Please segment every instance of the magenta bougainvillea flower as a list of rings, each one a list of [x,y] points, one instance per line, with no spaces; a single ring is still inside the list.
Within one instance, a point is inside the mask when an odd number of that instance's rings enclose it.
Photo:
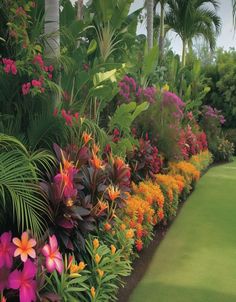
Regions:
[[[11,242],[12,236],[11,232],[4,232],[0,237],[0,268],[4,267],[11,268],[12,266],[13,260],[13,256],[15,249],[14,245]]]
[[[20,302],[32,302],[36,301],[36,280],[34,279],[36,275],[37,270],[36,266],[32,261],[28,260],[24,263],[24,267],[22,271],[17,270],[17,269],[12,272],[9,277],[8,282],[8,287],[12,289],[19,290],[19,292]]]
[[[46,244],[42,249],[42,254],[45,256],[46,260],[46,267],[48,271],[48,272],[52,273],[53,271],[57,270],[59,274],[61,274],[63,270],[63,261],[61,253],[59,251],[58,247],[58,243],[55,235],[49,237],[49,244]]]
[[[31,83],[29,82],[27,83],[22,84],[22,94],[25,95],[29,94],[31,85]]]

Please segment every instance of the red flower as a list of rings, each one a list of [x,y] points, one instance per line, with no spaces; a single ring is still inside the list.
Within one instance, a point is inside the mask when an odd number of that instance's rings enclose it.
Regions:
[[[33,64],[34,64],[38,63],[41,69],[42,69],[46,68],[44,66],[44,62],[41,54],[39,54],[35,56],[33,60]]]
[[[3,58],[5,59],[2,59],[3,64],[5,65],[4,70],[6,73],[10,73],[10,72],[14,75],[18,74],[17,73],[17,70],[15,61],[12,61],[14,60]]]
[[[11,232],[6,232],[2,234],[0,238],[0,268],[4,267],[11,268],[12,266],[13,260],[13,256],[15,249],[14,245],[11,243],[11,239],[12,237]]]
[[[139,253],[143,248],[143,243],[141,239],[137,239],[135,243],[136,248]]]
[[[34,280],[37,270],[35,264],[29,260],[28,259],[26,263],[25,261],[24,267],[22,271],[17,270],[17,269],[13,271],[10,275],[8,280],[9,286],[9,288],[14,289],[19,289],[20,297],[20,302],[27,302],[36,301],[36,281]]]

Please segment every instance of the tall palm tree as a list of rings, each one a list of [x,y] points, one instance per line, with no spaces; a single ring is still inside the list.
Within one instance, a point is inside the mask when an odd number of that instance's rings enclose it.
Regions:
[[[60,26],[60,21],[59,13],[60,15],[59,6],[60,8],[59,0],[45,0],[45,33],[47,36],[47,41],[46,50],[47,56],[52,58],[54,57],[58,57],[60,53],[60,32],[59,34]]]
[[[147,19],[147,35],[148,49],[151,50],[149,49],[153,48],[153,20],[154,14],[153,10],[154,6],[154,0],[146,0]]]
[[[236,27],[236,0],[232,0],[233,15],[233,19],[234,27]]]
[[[220,17],[216,14],[216,10],[219,5],[219,0],[167,0],[169,9],[166,15],[165,22],[168,30],[172,30],[177,33],[180,37],[182,41],[182,66],[185,66],[186,62],[186,50],[188,45],[191,45],[193,38],[198,37],[203,37],[206,42],[208,42],[211,49],[214,49],[216,44],[216,37],[219,33],[221,28],[221,21]],[[210,3],[213,7],[212,10],[209,6]]]

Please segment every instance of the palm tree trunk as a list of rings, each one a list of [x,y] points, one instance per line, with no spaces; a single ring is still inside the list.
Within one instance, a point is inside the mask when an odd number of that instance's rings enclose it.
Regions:
[[[59,56],[60,54],[60,31],[59,33],[60,28],[60,24],[59,19],[60,19],[59,14],[59,0],[45,0],[45,23],[44,30],[45,28],[45,33],[47,36],[46,55],[50,58],[54,58]]]
[[[183,39],[183,44],[182,55],[182,59],[181,66],[184,67],[185,67],[186,63],[186,50],[187,44],[186,40]],[[181,98],[183,94],[183,84],[184,76],[183,71],[181,76],[180,83],[180,87],[179,94]]]
[[[77,3],[77,18],[78,20],[82,20],[83,18],[83,0],[78,0]]]
[[[152,0],[146,0],[147,18],[147,35],[148,49],[151,50],[149,49],[153,48],[153,13],[154,1]]]
[[[164,46],[164,1],[160,1],[161,10],[160,13],[160,28],[159,45],[159,61],[161,62],[163,60]]]
[[[182,66],[183,68],[186,64],[186,51],[187,43],[184,39],[183,41],[182,56]]]

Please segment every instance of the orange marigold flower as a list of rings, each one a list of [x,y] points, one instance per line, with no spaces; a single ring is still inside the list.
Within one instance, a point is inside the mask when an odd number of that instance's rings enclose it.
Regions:
[[[99,247],[99,241],[96,237],[93,241],[93,246],[95,250]]]
[[[104,274],[104,271],[100,269],[97,269],[97,271],[99,275],[100,278],[102,278]]]
[[[95,288],[93,286],[90,291],[91,293],[92,298],[95,298],[96,292]]]
[[[113,201],[119,197],[120,195],[120,191],[119,189],[114,187],[113,185],[109,185],[108,189],[107,187],[108,195],[111,201]]]
[[[112,227],[111,228],[111,223],[110,225],[107,221],[104,225],[104,229],[107,231],[110,231]]]
[[[21,257],[22,262],[26,262],[29,256],[32,258],[36,258],[36,254],[34,249],[33,248],[35,245],[36,247],[36,241],[33,239],[29,239],[28,234],[29,233],[26,232],[22,233],[21,240],[17,238],[13,238],[13,242],[17,247],[14,253],[14,257],[17,257],[19,254]]]
[[[116,247],[113,245],[111,245],[111,254],[114,255],[116,251]]]
[[[83,139],[85,144],[87,144],[92,138],[91,134],[88,134],[88,133],[84,131],[82,135]]]
[[[126,238],[128,239],[132,239],[134,236],[134,231],[132,229],[128,229],[130,230],[127,230],[126,234]]]
[[[126,229],[126,225],[123,223],[120,225],[120,229],[123,231]]]
[[[140,252],[143,248],[143,243],[141,239],[138,239],[135,241],[135,245],[138,252]]]
[[[95,261],[97,264],[101,261],[101,257],[97,254],[95,256]]]

